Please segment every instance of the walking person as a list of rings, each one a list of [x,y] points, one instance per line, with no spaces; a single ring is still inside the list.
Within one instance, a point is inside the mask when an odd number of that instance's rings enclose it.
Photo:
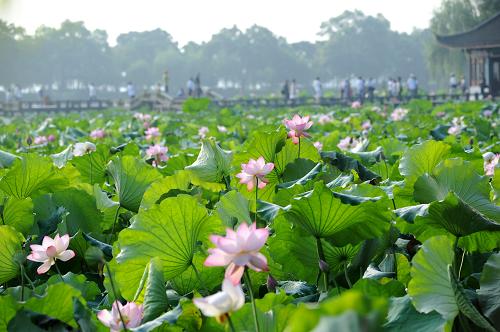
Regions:
[[[322,96],[322,85],[319,77],[315,77],[317,78],[313,81],[313,84],[314,96],[316,103],[320,103]]]
[[[358,78],[357,85],[358,99],[361,104],[363,104],[365,95],[365,81],[360,75]]]
[[[12,100],[12,93],[10,88],[7,88],[7,90],[5,90],[5,100],[6,104],[10,104]]]
[[[402,100],[403,90],[403,86],[402,79],[399,75],[398,77],[395,85],[396,87],[396,88],[398,100]]]
[[[188,82],[186,83],[187,93],[188,96],[191,97],[194,95],[195,85],[193,78],[189,78]]]
[[[297,93],[298,94],[296,81],[297,80],[293,79],[292,80],[289,87],[289,98],[293,106],[295,103],[295,101],[297,97]]]
[[[453,72],[450,76],[449,81],[449,94],[452,96],[456,94],[456,90],[458,86],[458,82],[456,77],[454,73]]]
[[[372,103],[374,102],[374,93],[376,85],[376,81],[374,78],[370,77],[368,80],[368,88],[367,86],[368,92],[368,98],[371,104]]]
[[[201,86],[200,75],[199,72],[196,76],[194,84],[195,91],[195,95],[198,99],[199,98],[202,96],[203,92]]]
[[[88,87],[89,100],[92,101],[93,101],[97,100],[96,89],[94,83],[90,83]]]
[[[127,94],[129,99],[131,100],[135,98],[136,96],[136,92],[135,87],[132,82],[128,82],[127,85]]]
[[[289,91],[289,81],[287,80],[285,80],[285,82],[282,88],[281,93],[286,103],[289,99],[290,94],[289,96],[290,89]]]
[[[413,74],[411,74],[407,81],[407,86],[410,97],[411,98],[416,98],[418,94],[418,82],[416,76]]]
[[[22,91],[19,85],[15,83],[13,91],[14,98],[17,102],[21,102],[22,98]]]
[[[467,86],[466,81],[464,76],[462,75],[460,79],[460,84],[459,82],[460,88],[462,95],[463,96],[465,97],[467,93]]]

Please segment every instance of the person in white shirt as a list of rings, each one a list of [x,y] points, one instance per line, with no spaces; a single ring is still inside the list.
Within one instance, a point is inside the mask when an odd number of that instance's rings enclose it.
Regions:
[[[136,95],[136,93],[134,85],[133,86],[132,82],[128,82],[127,87],[127,94],[129,98],[130,99],[134,99]]]
[[[407,81],[407,86],[409,93],[412,98],[414,98],[417,96],[418,90],[418,82],[415,75],[413,74],[411,74]]]
[[[316,77],[316,78],[313,82],[314,98],[315,96],[316,103],[319,103],[321,99],[322,95],[322,85],[319,77]]]
[[[289,86],[289,98],[294,104],[294,101],[297,97],[297,86],[295,78],[294,80],[293,78]]]
[[[193,96],[195,91],[195,84],[193,79],[191,78],[190,78],[187,83],[186,86],[188,94],[188,96]]]
[[[95,83],[90,83],[88,87],[89,99],[91,101],[95,101],[97,99],[96,92],[96,88],[94,84]]]
[[[454,73],[453,72],[450,76],[449,83],[449,91],[450,95],[452,95],[456,93],[456,90],[458,86],[458,81]]]

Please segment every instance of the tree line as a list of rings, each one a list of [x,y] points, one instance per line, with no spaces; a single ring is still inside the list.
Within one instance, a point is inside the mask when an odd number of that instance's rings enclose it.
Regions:
[[[435,12],[430,29],[415,30],[411,33],[401,33],[391,29],[389,21],[381,15],[374,16],[366,15],[360,11],[347,11],[321,24],[319,35],[323,37],[321,41],[290,43],[267,28],[255,25],[243,31],[235,27],[223,29],[214,35],[208,42],[198,43],[191,42],[181,48],[168,32],[159,29],[143,32],[131,32],[119,35],[113,47],[108,42],[108,36],[105,30],[90,30],[81,22],[64,21],[59,28],[41,26],[33,35],[27,34],[23,28],[0,20],[0,85],[59,84],[64,87],[72,84],[121,85],[131,80],[136,85],[149,85],[162,81],[164,71],[168,69],[171,89],[183,87],[188,79],[200,72],[203,85],[212,87],[223,86],[247,92],[258,87],[265,91],[273,91],[286,79],[294,78],[300,83],[308,86],[317,75],[324,81],[344,79],[353,75],[381,79],[400,76],[404,78],[413,72],[424,87],[428,82],[443,83],[443,75],[452,71],[462,73],[464,65],[463,55],[436,45],[433,32],[448,34],[463,31],[500,9],[499,1],[489,0],[444,0],[440,9]],[[466,13],[469,8],[475,8],[471,15]]]

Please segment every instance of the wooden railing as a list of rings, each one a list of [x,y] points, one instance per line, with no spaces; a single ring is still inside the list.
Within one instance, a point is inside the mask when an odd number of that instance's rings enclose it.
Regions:
[[[148,99],[141,99],[144,97],[138,97],[131,101],[95,100],[70,100],[38,102],[34,101],[25,101],[6,103],[0,103],[0,114],[9,115],[31,112],[79,112],[95,110],[103,110],[115,107],[122,107],[134,110],[143,107],[147,107],[154,108],[155,103]],[[325,106],[345,105],[349,106],[357,98],[345,99],[334,97],[323,97],[318,100],[313,97],[301,97],[291,100],[286,100],[282,98],[256,97],[250,98],[218,99],[212,99],[212,107],[223,108],[240,106],[245,107],[269,107],[273,108],[305,106],[312,106],[316,105]],[[434,105],[449,102],[454,102],[478,99],[479,96],[440,94],[438,95],[419,95],[415,97],[405,96],[398,98],[382,96],[375,96],[372,98],[365,98],[365,102],[385,105],[387,104],[396,105],[408,103],[411,99],[422,99],[431,101]],[[164,103],[160,110],[177,110],[182,106],[183,99],[171,99]]]

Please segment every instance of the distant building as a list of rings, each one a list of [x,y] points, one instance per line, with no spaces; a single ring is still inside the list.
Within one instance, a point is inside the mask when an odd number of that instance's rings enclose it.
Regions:
[[[436,38],[439,43],[450,48],[458,48],[463,49],[466,53],[468,68],[466,73],[467,77],[467,82],[470,87],[470,93],[484,92],[486,94],[490,94],[494,96],[500,96],[500,12],[493,17],[480,24],[468,31],[453,35],[444,36],[436,35]]]

